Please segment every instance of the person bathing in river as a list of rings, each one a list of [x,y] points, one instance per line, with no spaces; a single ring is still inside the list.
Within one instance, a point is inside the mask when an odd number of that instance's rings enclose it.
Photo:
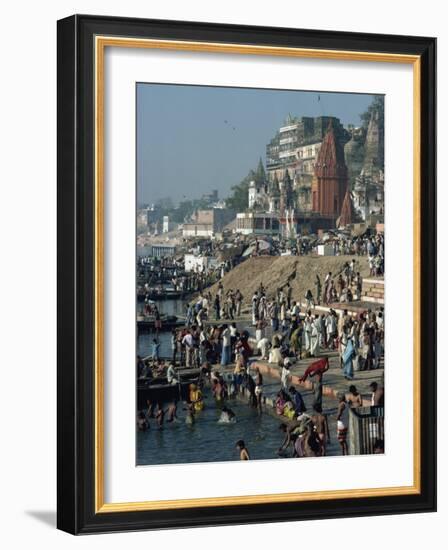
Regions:
[[[192,403],[188,403],[187,405],[186,412],[187,410],[185,421],[186,424],[190,424],[191,425],[195,423],[195,413],[194,406]]]
[[[224,388],[222,380],[220,376],[218,375],[217,377],[213,378],[212,383],[212,392],[217,403],[218,404],[219,404],[223,401],[224,397]]]
[[[256,388],[255,382],[251,375],[250,375],[246,373],[244,378],[245,382],[245,386],[249,394],[249,400],[248,404],[253,407],[257,407],[257,398],[255,392],[255,386]]]
[[[164,420],[165,412],[161,403],[158,403],[157,408],[155,415],[155,418],[159,429],[162,429]]]
[[[137,429],[140,431],[145,431],[149,429],[150,425],[148,421],[144,412],[140,411],[137,416]]]
[[[189,389],[189,399],[191,404],[192,404],[195,411],[199,411],[203,410],[204,406],[204,404],[203,395],[201,391],[196,385],[197,384],[190,384]]]
[[[247,449],[243,440],[238,440],[236,444],[236,447],[240,454],[240,460],[250,460],[248,449]]]
[[[263,377],[258,367],[256,367],[255,370],[255,388],[254,392],[255,392],[257,407],[260,414],[262,411],[262,404],[263,382]]]
[[[175,399],[173,402],[169,404],[167,411],[168,417],[167,422],[171,423],[172,422],[176,420],[178,420],[177,415],[177,402]]]
[[[321,456],[326,456],[326,447],[327,443],[330,443],[330,435],[327,416],[322,413],[322,408],[318,405],[313,405],[314,413],[311,417],[313,423],[315,427],[316,432],[320,442]]]
[[[232,422],[236,420],[236,415],[229,407],[225,406],[222,409],[222,411],[218,422],[221,423],[227,423]]]

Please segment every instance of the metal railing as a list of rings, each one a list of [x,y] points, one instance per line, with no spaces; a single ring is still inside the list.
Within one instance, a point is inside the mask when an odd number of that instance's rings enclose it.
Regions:
[[[354,409],[350,409],[349,418],[349,454],[354,455],[373,454],[376,442],[381,440],[384,443],[384,407],[372,406],[368,407],[361,407]]]

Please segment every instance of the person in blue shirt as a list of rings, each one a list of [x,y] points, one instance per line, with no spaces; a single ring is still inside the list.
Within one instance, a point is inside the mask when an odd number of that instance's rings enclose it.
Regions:
[[[154,361],[158,361],[159,359],[160,343],[157,339],[153,339],[152,348],[152,354],[151,356]]]

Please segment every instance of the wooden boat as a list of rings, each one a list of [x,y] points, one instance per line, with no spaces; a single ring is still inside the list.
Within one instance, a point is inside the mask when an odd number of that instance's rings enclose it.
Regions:
[[[174,328],[181,327],[185,325],[185,320],[181,319],[176,316],[163,316],[160,318],[162,326],[160,330],[171,330]],[[139,332],[149,332],[155,330],[155,319],[152,315],[151,317],[141,317],[137,318],[137,325]]]
[[[141,292],[137,293],[137,301],[144,301],[145,299],[156,300],[176,299],[180,299],[184,297],[186,293],[182,291],[178,291],[169,289],[156,289],[152,288],[147,292]]]
[[[197,374],[189,373],[184,374],[180,373],[180,383],[169,385],[166,378],[157,378],[149,381],[145,381],[140,379],[137,382],[137,408],[140,410],[148,408],[148,401],[151,403],[165,403],[176,400],[179,401],[187,401],[189,394],[189,386],[193,383],[197,384],[199,378]]]

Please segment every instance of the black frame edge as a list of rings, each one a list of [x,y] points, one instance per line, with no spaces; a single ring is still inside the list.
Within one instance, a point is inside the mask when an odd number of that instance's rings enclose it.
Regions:
[[[78,530],[77,435],[76,328],[76,233],[77,221],[76,216],[77,136],[76,112],[78,95],[77,84],[77,16],[73,16],[57,22],[57,130],[58,134],[57,149],[57,256],[57,452],[57,528],[75,534]]]

